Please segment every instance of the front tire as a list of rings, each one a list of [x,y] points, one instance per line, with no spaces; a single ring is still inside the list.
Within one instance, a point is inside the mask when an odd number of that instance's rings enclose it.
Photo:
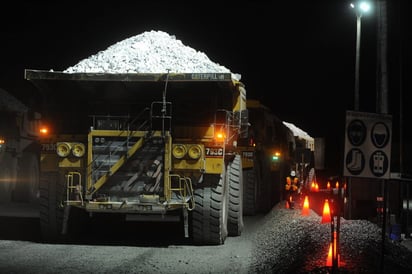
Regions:
[[[240,156],[236,155],[233,161],[229,163],[227,172],[228,176],[227,182],[229,183],[229,195],[228,230],[228,236],[240,236],[242,232],[244,226],[243,219],[243,185],[242,168],[242,164]]]
[[[227,228],[228,218],[228,193],[227,184],[225,181],[225,174],[221,174],[218,184],[199,187],[195,190],[195,206],[192,212],[192,230],[193,242],[196,244],[215,245],[219,245],[223,244],[228,234]]]

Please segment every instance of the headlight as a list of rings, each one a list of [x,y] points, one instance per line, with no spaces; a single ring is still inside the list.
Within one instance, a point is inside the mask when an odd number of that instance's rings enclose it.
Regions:
[[[202,154],[202,150],[200,146],[198,145],[193,145],[189,148],[188,153],[188,154],[191,159],[195,159],[195,160],[200,158]]]
[[[63,142],[61,143],[57,143],[56,152],[58,156],[63,157],[67,157],[70,153],[71,149],[71,145],[69,143]]]
[[[82,157],[85,153],[85,145],[81,143],[75,143],[72,148],[72,154],[76,157]]]
[[[172,151],[173,156],[178,159],[181,159],[186,155],[187,151],[185,146],[180,144],[178,145],[174,145]]]

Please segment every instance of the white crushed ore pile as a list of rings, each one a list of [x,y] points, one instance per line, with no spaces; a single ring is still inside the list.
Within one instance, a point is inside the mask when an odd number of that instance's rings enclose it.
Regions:
[[[154,31],[152,30],[126,39],[117,43],[98,53],[82,60],[74,66],[68,68],[63,72],[72,73],[84,72],[93,73],[167,73],[168,69],[172,73],[231,73],[229,69],[217,63],[212,62],[205,53],[196,50],[184,44],[174,36],[162,31]],[[232,79],[240,80],[240,74],[232,73]]]

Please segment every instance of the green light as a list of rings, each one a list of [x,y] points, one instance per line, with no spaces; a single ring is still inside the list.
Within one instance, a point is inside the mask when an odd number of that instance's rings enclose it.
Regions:
[[[273,156],[272,157],[273,162],[274,161],[278,161],[279,159],[279,157],[275,155]]]

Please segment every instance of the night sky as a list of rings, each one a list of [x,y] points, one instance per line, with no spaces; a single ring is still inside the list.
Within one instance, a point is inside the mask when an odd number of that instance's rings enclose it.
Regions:
[[[242,75],[241,81],[245,84],[249,98],[260,99],[281,119],[295,124],[313,137],[325,137],[330,166],[340,161],[344,136],[345,110],[353,110],[355,67],[356,15],[349,5],[350,1],[338,0],[318,1],[217,1],[206,1],[97,1],[19,1],[1,8],[0,27],[0,87],[13,93],[28,105],[33,101],[34,87],[24,79],[24,69],[40,69],[61,71],[121,40],[152,30],[161,30],[174,35],[186,45],[203,52],[214,62]],[[411,74],[412,53],[411,38],[411,21],[406,15],[412,5],[406,0],[395,0],[388,4],[388,40],[389,114],[393,115],[394,142],[399,138],[399,120],[400,94],[402,94],[403,124],[405,128],[410,123],[407,117],[411,111],[408,105],[412,83]],[[371,13],[362,17],[361,55],[360,60],[360,111],[376,112],[377,26],[377,16],[373,9]],[[406,133],[404,139],[412,139]]]

